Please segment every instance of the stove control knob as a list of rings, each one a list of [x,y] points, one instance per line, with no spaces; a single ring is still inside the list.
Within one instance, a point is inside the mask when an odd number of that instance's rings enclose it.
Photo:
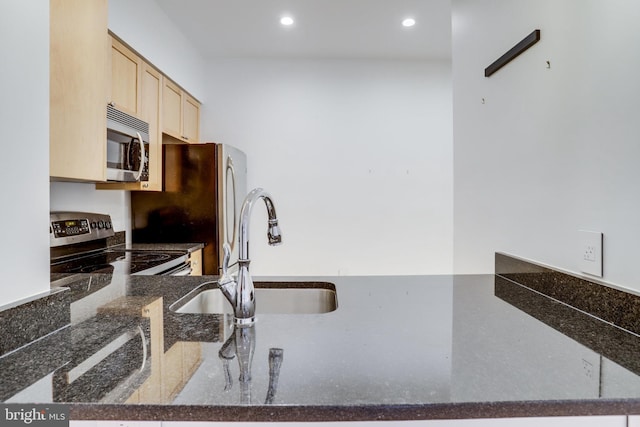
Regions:
[[[98,223],[98,229],[103,229],[105,226],[105,224],[103,220],[99,220]]]
[[[106,221],[105,224],[105,228],[107,229],[111,229],[112,225],[110,221]]]
[[[97,227],[97,223],[96,221],[92,221],[90,225],[91,229],[95,229]]]

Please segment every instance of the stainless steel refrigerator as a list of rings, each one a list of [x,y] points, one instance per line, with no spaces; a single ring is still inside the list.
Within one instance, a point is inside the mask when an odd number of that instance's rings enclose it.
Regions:
[[[203,252],[203,274],[218,274],[222,264],[222,246],[225,241],[232,247],[231,264],[238,260],[238,225],[241,206],[247,192],[246,176],[247,172],[246,155],[241,151],[228,145],[212,143],[200,144],[171,144],[163,145],[163,192],[131,192],[132,227],[132,243],[192,243],[201,242],[205,244]]]

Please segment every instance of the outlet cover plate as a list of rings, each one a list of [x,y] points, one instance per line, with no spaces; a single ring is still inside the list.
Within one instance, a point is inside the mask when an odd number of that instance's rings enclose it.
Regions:
[[[577,252],[580,271],[594,276],[601,277],[603,276],[603,233],[585,230],[579,230],[578,233],[579,234]]]

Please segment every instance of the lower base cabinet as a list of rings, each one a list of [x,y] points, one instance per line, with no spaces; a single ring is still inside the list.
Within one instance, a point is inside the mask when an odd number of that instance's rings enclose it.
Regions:
[[[203,248],[193,252],[189,254],[190,263],[192,270],[190,276],[202,276],[202,264]]]
[[[263,423],[241,422],[219,422],[151,421],[70,421],[70,427],[221,427],[225,426],[244,427],[254,427],[259,424],[274,427],[389,427],[397,426],[404,427],[536,427],[540,426],[551,427],[640,427],[640,416],[622,416],[552,417],[510,418],[488,419],[441,420],[393,421],[347,422],[289,422],[275,423],[267,422]]]

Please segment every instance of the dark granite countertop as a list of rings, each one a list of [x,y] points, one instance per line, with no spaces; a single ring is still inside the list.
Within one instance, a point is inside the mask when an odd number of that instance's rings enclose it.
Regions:
[[[181,297],[212,277],[185,277],[78,275],[64,282],[70,304],[70,326],[0,357],[0,401],[24,403],[70,403],[71,419],[293,421],[388,420],[573,415],[640,414],[640,337],[497,275],[439,276],[287,278],[283,281],[320,281],[336,285],[338,309],[324,314],[261,314],[251,331],[237,336],[254,344],[250,381],[240,382],[238,357],[229,358],[228,342],[224,358],[218,355],[225,342],[235,334],[229,314],[177,314],[168,307]],[[279,374],[269,373],[270,349],[283,349]]]

